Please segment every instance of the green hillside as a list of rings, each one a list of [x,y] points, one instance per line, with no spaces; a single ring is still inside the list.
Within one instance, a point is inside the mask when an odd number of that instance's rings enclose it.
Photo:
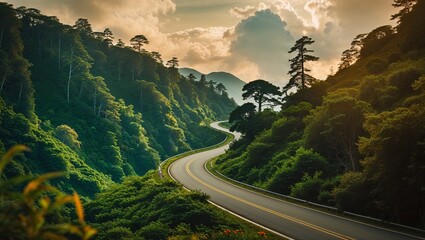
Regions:
[[[425,1],[418,1],[414,8],[405,7],[400,11],[399,24],[396,28],[385,26],[377,28],[356,43],[361,45],[356,62],[340,68],[335,75],[283,98],[284,102],[280,113],[267,110],[260,113],[246,114],[232,124],[238,124],[237,129],[243,133],[243,138],[233,144],[228,152],[217,160],[218,170],[232,178],[270,190],[321,204],[335,206],[342,210],[370,216],[393,222],[424,228],[425,202],[425,56],[425,31],[422,25],[425,12]]]
[[[216,143],[222,140],[222,136],[209,129],[206,125],[212,120],[226,118],[236,104],[223,93],[219,94],[213,86],[207,86],[181,76],[175,66],[167,67],[150,53],[141,49],[137,50],[121,45],[111,45],[112,32],[93,32],[87,19],[79,19],[73,27],[60,23],[57,18],[43,15],[38,10],[22,7],[15,9],[5,3],[0,3],[1,42],[0,49],[0,74],[1,78],[0,99],[0,153],[16,144],[25,144],[31,148],[31,153],[19,157],[5,174],[9,177],[25,174],[37,174],[54,171],[64,171],[67,176],[53,183],[68,193],[75,189],[83,196],[91,197],[114,182],[120,182],[124,176],[141,175],[154,168],[161,160],[178,153]]]

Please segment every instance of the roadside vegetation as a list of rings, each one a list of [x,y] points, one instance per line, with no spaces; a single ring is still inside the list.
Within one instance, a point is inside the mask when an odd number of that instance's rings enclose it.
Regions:
[[[348,50],[343,53],[338,71],[324,81],[313,79],[298,60],[302,59],[315,61],[319,59],[312,55],[306,58],[302,54],[312,54],[306,45],[315,44],[311,38],[300,38],[294,46],[304,46],[291,61],[290,81],[283,91],[266,98],[257,93],[252,94],[251,87],[263,83],[260,79],[244,86],[245,98],[253,98],[257,104],[247,103],[235,109],[230,116],[231,129],[243,134],[242,138],[231,145],[230,150],[216,161],[217,170],[231,178],[275,192],[338,208],[338,209],[420,228],[425,228],[425,194],[424,190],[425,174],[424,160],[425,156],[425,61],[424,42],[425,32],[421,27],[425,6],[423,1],[399,1],[393,4],[401,10],[394,17],[399,23],[397,27],[385,26],[379,27],[369,33],[357,36]],[[271,87],[263,87],[263,93],[270,92]],[[274,111],[276,105],[281,106],[281,110]],[[262,109],[265,103],[271,106]]]

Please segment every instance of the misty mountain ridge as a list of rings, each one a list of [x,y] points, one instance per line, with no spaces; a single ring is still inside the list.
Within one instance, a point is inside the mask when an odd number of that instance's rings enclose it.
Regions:
[[[195,77],[198,82],[202,74],[206,76],[207,81],[211,80],[218,83],[222,83],[226,87],[229,97],[233,98],[240,106],[245,102],[242,97],[242,89],[246,82],[237,77],[230,73],[226,72],[213,72],[206,74],[202,73],[194,69],[190,68],[179,68],[179,73],[184,76],[188,76],[191,72]]]

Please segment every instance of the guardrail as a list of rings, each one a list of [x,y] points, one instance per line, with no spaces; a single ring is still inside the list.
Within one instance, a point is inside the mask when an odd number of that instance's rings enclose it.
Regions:
[[[224,140],[219,143],[209,146],[201,148],[193,149],[189,151],[178,154],[170,157],[160,162],[160,163],[158,166],[158,173],[160,178],[162,179],[163,177],[162,168],[163,164],[172,159],[177,159],[184,155],[191,153],[212,149],[221,145],[227,141],[229,137],[227,132],[212,128],[215,130],[220,132],[224,134],[225,136]],[[224,121],[219,121],[219,123],[222,122],[226,122]]]
[[[395,226],[407,229],[413,230],[418,232],[425,233],[425,229],[422,229],[400,224],[387,221],[380,219],[362,215],[346,211],[340,211],[335,207],[325,205],[312,202],[302,199],[296,198],[291,196],[278,193],[261,188],[245,183],[236,180],[224,175],[214,168],[210,160],[211,169],[214,169],[215,172],[224,178],[230,181],[258,191],[267,193],[271,195],[277,196],[299,202],[330,210],[339,212],[343,214],[365,219],[378,222],[384,223]],[[218,129],[214,129],[225,134],[226,136],[224,140],[214,145],[206,147],[195,149],[172,156],[162,161],[161,162],[158,167],[158,173],[162,179],[163,176],[161,168],[162,168],[163,164],[170,160],[175,158],[179,159],[179,156],[185,155],[191,153],[212,149],[221,145],[227,141],[229,137],[227,132]]]
[[[362,215],[346,211],[340,211],[335,207],[325,205],[312,202],[302,199],[296,198],[291,196],[278,193],[261,188],[245,183],[236,180],[224,175],[217,170],[213,167],[212,162],[210,162],[211,167],[217,174],[226,179],[230,181],[258,191],[281,197],[283,198],[292,200],[310,205],[339,212],[343,214],[352,216],[369,220],[384,223],[395,226],[407,229],[413,230],[418,232],[425,233],[425,229],[421,229],[409,226],[391,222],[380,219]]]

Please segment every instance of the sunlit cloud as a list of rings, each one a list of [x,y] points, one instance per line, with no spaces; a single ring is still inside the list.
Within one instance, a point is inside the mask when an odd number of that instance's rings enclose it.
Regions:
[[[237,7],[231,8],[231,9],[227,11],[232,15],[238,18],[244,19],[248,17],[252,16],[258,11],[264,10],[269,8],[270,7],[266,4],[262,2],[260,2],[257,6],[253,6],[249,5],[244,7]]]
[[[311,24],[314,28],[319,29],[324,22],[325,24],[328,19],[327,18],[327,13],[328,9],[332,6],[331,2],[327,0],[310,0],[305,4],[304,9],[311,14]]]
[[[41,9],[43,14],[58,16],[62,22],[73,25],[78,18],[87,18],[92,25],[94,31],[102,31],[106,28],[110,28],[115,35],[127,42],[134,36],[138,34],[143,34],[150,38],[154,39],[161,36],[158,26],[160,22],[160,16],[176,11],[176,4],[171,0],[145,0],[141,1],[137,0],[121,0],[121,1],[107,0],[18,0],[9,1],[16,6],[22,6],[33,7]]]
[[[230,48],[230,53],[233,58],[243,58],[258,66],[259,73],[264,78],[273,81],[277,81],[282,78],[283,73],[287,72],[288,68],[285,66],[288,59],[287,49],[293,44],[294,39],[290,32],[285,28],[287,24],[276,14],[269,9],[256,11],[255,15],[243,20],[236,26],[235,31],[236,39],[232,41]]]
[[[110,0],[9,0],[13,5],[39,8],[44,14],[58,16],[62,22],[72,25],[79,18],[87,18],[92,25],[94,31],[102,31],[109,27],[113,32],[116,40],[120,38],[128,43],[130,38],[138,34],[144,34],[151,42],[146,47],[147,51],[160,51],[165,61],[175,56],[179,58],[181,66],[194,68],[206,73],[214,71],[228,71],[248,81],[261,78],[283,85],[288,78],[289,58],[294,57],[287,52],[297,39],[304,35],[312,37],[316,42],[311,46],[316,56],[320,57],[320,62],[310,63],[313,76],[323,79],[329,74],[332,66],[335,70],[342,51],[348,48],[352,40],[357,34],[368,32],[379,26],[391,24],[389,19],[394,10],[388,0],[253,0],[207,0],[203,1],[181,0],[124,0],[120,1]],[[211,14],[220,14],[212,17]],[[172,29],[178,27],[179,31]]]
[[[258,10],[257,7],[253,6],[246,6],[242,8],[240,7],[235,7],[229,10],[229,13],[236,17],[241,18],[245,18],[252,15]]]

